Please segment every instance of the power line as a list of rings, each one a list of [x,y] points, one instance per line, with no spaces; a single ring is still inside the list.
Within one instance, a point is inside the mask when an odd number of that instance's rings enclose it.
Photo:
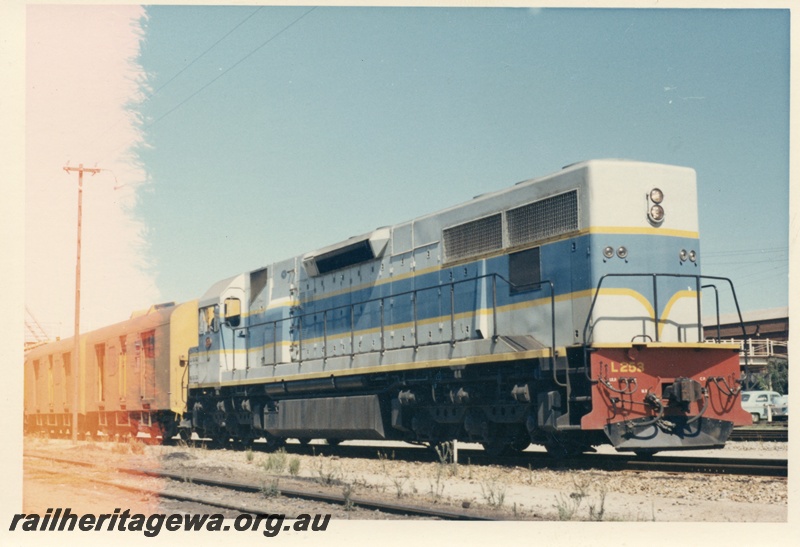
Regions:
[[[703,252],[704,256],[721,257],[744,255],[765,254],[769,254],[784,253],[788,252],[788,248],[777,248],[775,249],[755,249],[736,251],[713,251]]]
[[[151,127],[162,120],[181,107],[193,98],[241,64],[246,60],[286,31],[315,10],[315,6],[290,23],[251,51],[217,76],[194,92],[182,101],[153,121],[145,125],[144,130]]]
[[[263,6],[260,6],[234,27],[186,65],[179,71],[149,95],[145,100],[149,100],[176,79],[193,65],[197,61],[203,57],[220,43],[233,33],[263,8]]]
[[[737,277],[735,282],[744,285],[748,285],[755,281],[765,281],[765,280],[788,276],[788,265],[781,265],[773,268],[769,268],[755,272],[748,273]]]
[[[754,265],[758,265],[774,263],[788,263],[788,258],[784,257],[785,258],[778,258],[758,260],[749,259],[744,262],[740,261],[732,262],[719,262],[712,259],[705,258],[703,263],[710,266],[735,265],[743,266]]]
[[[147,95],[142,102],[148,101],[157,95],[170,84],[178,78],[199,60],[206,55],[237,30],[259,12],[264,8],[260,6],[250,13],[243,19],[226,33],[207,48],[156,89]],[[123,115],[115,122],[99,135],[91,145],[95,143],[127,118]],[[129,146],[126,144],[119,148]]]
[[[33,341],[38,342],[43,342],[49,340],[51,337],[26,305],[25,308],[26,315],[25,320],[25,326],[30,335],[33,337]]]

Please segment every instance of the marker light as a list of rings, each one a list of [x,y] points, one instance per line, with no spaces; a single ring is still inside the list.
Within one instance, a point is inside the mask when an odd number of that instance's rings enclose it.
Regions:
[[[609,246],[606,246],[603,251],[604,258],[605,257],[609,259],[613,257],[615,252],[613,247]]]
[[[664,195],[662,191],[658,188],[653,188],[650,192],[649,196],[652,202],[656,204],[660,204],[663,200]]]
[[[622,246],[620,246],[617,250],[617,256],[622,259],[625,259],[628,255],[628,251],[626,247]]]
[[[661,206],[656,204],[651,207],[649,211],[649,217],[652,222],[657,223],[661,223],[664,219],[664,210]]]

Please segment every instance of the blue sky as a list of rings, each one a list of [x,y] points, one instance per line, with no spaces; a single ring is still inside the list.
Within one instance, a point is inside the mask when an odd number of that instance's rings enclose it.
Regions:
[[[618,157],[691,166],[698,171],[704,274],[732,276],[745,310],[787,306],[789,133],[789,12],[784,10],[663,10],[523,9],[167,7],[148,7],[140,60],[154,95],[137,107],[143,116],[146,147],[139,155],[150,177],[136,211],[146,220],[158,287],[166,300],[183,300],[198,295],[215,280],[442,208],[588,158]]]
[[[131,311],[164,301],[183,301],[198,297],[217,280],[444,208],[585,159],[613,157],[685,165],[698,171],[703,273],[733,278],[745,312],[788,305],[789,164],[789,10],[272,7],[242,6],[28,5],[26,10],[25,306],[55,336],[71,336],[74,307],[76,173],[66,175],[62,166],[82,163],[106,169],[84,183],[81,327],[86,330],[126,319]]]
[[[703,273],[733,277],[745,311],[787,306],[789,218],[789,12],[785,10],[660,10],[364,8],[184,7],[88,4],[65,6],[22,0],[0,1],[4,89],[0,103],[3,191],[0,207],[4,265],[0,273],[7,313],[0,314],[2,354],[22,356],[22,331],[17,317],[25,307],[52,336],[72,336],[75,277],[76,175],[63,172],[64,164],[97,166],[105,171],[87,179],[84,188],[82,330],[100,328],[155,302],[196,298],[219,279],[440,209],[589,158],[616,157],[687,165],[698,170]],[[20,412],[22,389],[8,391],[0,404],[7,416]],[[6,475],[6,500],[21,503],[21,473]],[[21,439],[21,420],[9,420],[10,438]],[[11,368],[11,385],[21,385],[21,367]],[[793,247],[800,230],[793,212]],[[788,6],[790,1],[766,0],[763,4]]]

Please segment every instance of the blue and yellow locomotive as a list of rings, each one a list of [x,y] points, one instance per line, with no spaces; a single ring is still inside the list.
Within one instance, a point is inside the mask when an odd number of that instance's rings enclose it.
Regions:
[[[232,439],[246,443],[262,437],[276,447],[288,439],[388,439],[434,443],[454,439],[480,443],[494,455],[539,443],[555,454],[576,453],[607,442],[620,450],[650,453],[665,449],[722,447],[733,427],[751,421],[740,405],[741,378],[738,347],[704,340],[700,301],[704,288],[734,290],[729,280],[701,276],[695,172],[688,168],[619,160],[596,160],[568,166],[558,173],[477,197],[464,204],[370,233],[218,282],[198,302],[198,346],[188,351],[188,404],[180,429],[224,442]]]

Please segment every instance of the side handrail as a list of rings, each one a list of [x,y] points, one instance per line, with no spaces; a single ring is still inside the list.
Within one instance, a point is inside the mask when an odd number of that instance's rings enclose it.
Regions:
[[[350,352],[341,355],[352,357],[359,354],[385,352],[385,300],[410,296],[412,300],[413,344],[404,347],[418,348],[445,342],[436,342],[420,343],[417,332],[419,320],[417,306],[418,295],[425,291],[449,289],[450,297],[450,342],[453,346],[457,342],[455,324],[455,286],[466,283],[474,283],[491,278],[492,333],[492,339],[496,340],[501,335],[498,331],[497,310],[497,280],[503,281],[512,291],[516,286],[497,272],[422,288],[417,288],[402,292],[320,310],[290,316],[270,321],[262,321],[236,327],[226,326],[234,332],[234,347],[238,331],[246,332],[255,327],[271,325],[273,334],[273,365],[279,364],[277,351],[279,326],[288,321],[296,321],[299,348],[296,363],[301,364],[304,360],[302,350],[303,337],[302,332],[304,318],[323,314],[323,360],[327,359],[328,325],[329,315],[334,315],[337,310],[348,309],[350,321]],[[370,304],[378,304],[380,316],[380,349],[356,352],[354,343],[355,333],[355,306],[366,306]],[[555,381],[559,385],[568,387],[568,368],[566,383],[562,384],[556,376],[556,364],[555,297],[554,282],[544,279],[535,285],[540,286],[545,285],[549,286],[551,335],[550,359]]]
[[[709,284],[708,285],[704,285],[700,288],[710,288],[714,290],[715,299],[716,323],[717,336],[716,339],[718,342],[721,338],[721,334],[719,298],[719,291],[715,284]]]
[[[660,340],[659,327],[661,322],[658,305],[658,278],[686,278],[695,280],[698,335],[698,340],[703,340],[703,329],[700,300],[702,288],[714,288],[716,300],[715,300],[718,333],[720,328],[719,321],[719,300],[717,288],[714,284],[701,285],[701,280],[713,280],[727,283],[732,295],[743,337],[745,337],[746,333],[740,308],[733,284],[729,278],[714,276],[666,273],[610,273],[602,276],[598,281],[586,319],[583,331],[584,363],[587,379],[593,382],[598,381],[591,378],[588,355],[589,351],[588,334],[594,310],[603,284],[608,278],[617,277],[629,277],[652,278],[654,316],[653,320],[655,327],[656,342]],[[749,379],[749,361],[745,355],[745,374]]]

